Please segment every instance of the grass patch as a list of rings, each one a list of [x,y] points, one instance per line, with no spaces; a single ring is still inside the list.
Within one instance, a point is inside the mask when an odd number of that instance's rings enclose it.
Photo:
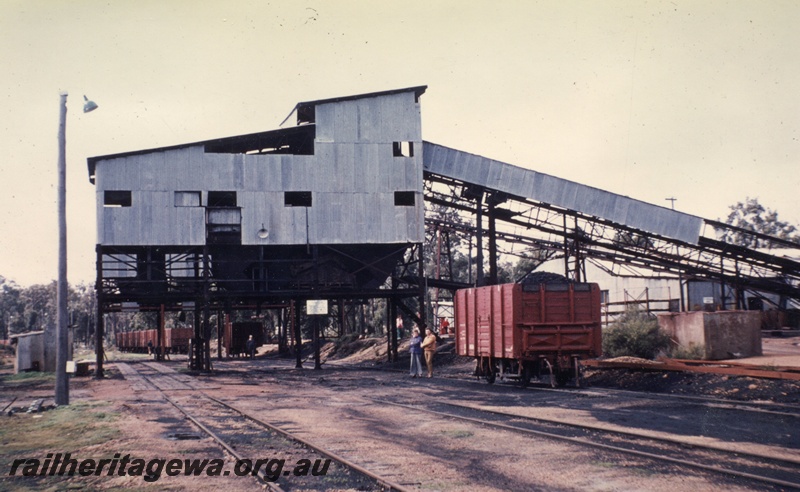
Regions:
[[[23,372],[16,374],[12,374],[0,376],[3,383],[18,388],[29,386],[34,386],[42,384],[55,384],[55,373],[49,372],[33,372]]]
[[[35,414],[20,413],[10,417],[0,417],[0,462],[10,462],[12,457],[33,457],[51,452],[74,452],[84,447],[102,443],[115,438],[119,432],[112,424],[118,417],[117,413],[102,410],[109,403],[96,403],[78,402],[68,406],[63,406],[43,413]]]
[[[143,360],[154,359],[152,355],[145,353],[122,352],[116,351],[106,351],[105,353],[107,358],[109,362],[118,361]],[[91,360],[95,360],[96,356],[92,354]]]
[[[72,457],[84,458],[95,456],[81,456],[81,450],[86,447],[101,444],[116,438],[120,434],[113,424],[118,417],[117,413],[108,411],[108,403],[103,402],[97,403],[77,402],[71,405],[60,407],[43,413],[33,414],[22,413],[11,416],[0,416],[0,486],[0,490],[23,490],[50,491],[78,489],[83,490],[97,490],[92,484],[72,482],[75,478],[8,476],[11,464],[16,459],[35,459],[44,460],[48,453],[71,453]]]
[[[115,348],[107,347],[104,352],[107,362],[133,360],[144,360],[154,358],[149,354],[145,353],[123,352],[119,351]],[[76,348],[74,355],[74,360],[88,360],[92,362],[96,360],[96,354],[93,349],[83,348]]]
[[[474,433],[469,431],[463,430],[444,430],[440,432],[445,436],[457,439],[472,437]]]
[[[672,352],[672,357],[677,359],[696,360],[702,360],[705,354],[705,350],[703,346],[694,344],[687,347],[685,346],[677,346],[673,347]]]
[[[141,353],[129,353],[119,352],[114,354],[110,354],[108,357],[109,361],[117,361],[140,360],[147,360],[149,359],[154,360],[153,356],[149,354]]]

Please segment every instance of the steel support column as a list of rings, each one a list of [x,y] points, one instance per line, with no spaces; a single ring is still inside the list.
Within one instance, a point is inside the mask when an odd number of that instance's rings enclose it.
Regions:
[[[397,348],[398,346],[398,330],[396,322],[398,313],[397,308],[397,299],[393,294],[388,300],[390,305],[389,328],[388,338],[389,340],[389,362],[396,362],[398,358]],[[397,279],[392,275],[391,283],[392,295],[397,288]]]
[[[96,247],[96,256],[97,254],[96,265],[97,275],[95,288],[97,299],[97,317],[95,331],[96,367],[95,376],[96,380],[104,378],[103,359],[104,355],[103,344],[104,320],[104,310],[103,277],[102,248],[98,244]]]
[[[420,280],[419,283],[419,325],[421,330],[428,328],[427,323],[427,312],[425,300],[427,291],[427,280],[424,274],[424,260],[422,248],[424,247],[420,243],[418,253],[418,276]],[[433,325],[429,328],[433,329]]]
[[[222,343],[224,328],[224,317],[225,315],[223,311],[219,310],[217,312],[217,349],[218,355],[217,359],[222,361]]]
[[[483,214],[482,199],[483,195],[481,194],[477,200],[476,213],[476,246],[477,250],[476,255],[476,286],[482,286],[486,283],[484,281],[483,260]]]
[[[196,303],[193,311],[193,332],[194,336],[193,341],[193,356],[191,360],[191,368],[194,370],[203,370],[203,361],[204,355],[202,337],[202,326],[200,318],[200,310],[199,303]]]
[[[297,300],[293,300],[294,309],[293,326],[294,330],[295,354],[296,362],[295,369],[302,369],[302,349],[301,328],[300,324],[301,320],[301,310],[297,304]]]
[[[488,216],[489,248],[489,272],[488,285],[497,285],[498,281],[498,259],[496,229],[496,222],[495,211],[496,203],[494,197],[490,197],[488,201]]]
[[[314,370],[321,370],[320,345],[320,326],[319,328],[320,320],[320,315],[314,315],[313,318],[313,339],[314,347]]]
[[[156,350],[155,359],[161,362],[164,358],[165,332],[165,305],[161,303],[158,313],[157,345]]]
[[[387,349],[387,362],[392,362],[391,353],[392,353],[391,348],[392,347],[391,340],[391,332],[397,328],[395,328],[396,320],[394,314],[393,316],[392,302],[391,298],[386,298],[386,316],[387,322],[386,327]]]

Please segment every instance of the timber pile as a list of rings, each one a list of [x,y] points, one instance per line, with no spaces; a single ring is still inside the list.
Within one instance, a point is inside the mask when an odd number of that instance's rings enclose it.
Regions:
[[[707,373],[774,379],[795,380],[800,381],[800,368],[793,367],[767,366],[762,367],[739,363],[661,358],[655,361],[630,357],[620,357],[615,359],[603,360],[586,360],[582,361],[583,366],[604,369],[617,369],[621,368],[648,371],[673,371]]]

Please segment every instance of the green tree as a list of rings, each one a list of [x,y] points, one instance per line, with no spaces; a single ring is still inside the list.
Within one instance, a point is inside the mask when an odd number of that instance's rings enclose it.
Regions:
[[[42,330],[55,325],[56,321],[56,282],[52,281],[49,285],[34,285],[22,290],[20,300],[24,306],[23,314],[24,322],[23,332]]]
[[[529,273],[534,272],[537,268],[550,259],[555,256],[558,252],[554,250],[541,247],[528,247],[519,257],[518,261],[512,264],[506,263],[501,269],[501,278],[506,282],[518,282]]]
[[[660,330],[657,318],[651,314],[637,309],[629,309],[610,327],[604,330],[602,343],[604,355],[611,357],[630,356],[648,359],[653,359],[660,353],[666,353],[670,347],[670,336]]]
[[[53,327],[56,322],[56,281],[46,285],[35,285],[24,288],[0,275],[0,339],[16,334],[32,331],[43,330],[47,327]],[[74,327],[75,340],[85,340],[88,335],[94,332],[96,304],[93,286],[81,284],[74,288],[69,286],[68,297],[68,307],[70,324]]]
[[[20,301],[21,289],[17,284],[0,275],[0,339],[7,339],[9,335],[21,332],[24,325],[24,304]]]
[[[779,219],[778,212],[765,207],[759,203],[757,198],[747,197],[744,202],[739,202],[729,207],[730,212],[725,222],[738,228],[794,242],[800,244],[800,238],[797,227]],[[752,248],[770,247],[772,242],[741,231],[726,230],[723,235],[723,240],[729,243]]]
[[[91,344],[91,337],[94,332],[96,315],[96,301],[94,289],[93,285],[81,283],[74,287],[70,286],[69,293],[69,301],[70,323],[73,327],[74,333],[73,333],[75,342],[81,341]]]

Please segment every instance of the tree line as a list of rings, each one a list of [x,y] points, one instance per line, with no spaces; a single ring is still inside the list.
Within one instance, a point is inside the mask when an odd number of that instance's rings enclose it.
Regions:
[[[35,331],[54,330],[57,320],[57,281],[44,285],[33,285],[29,287],[21,287],[12,280],[0,275],[0,339],[7,339],[12,335]],[[68,300],[69,323],[73,330],[74,341],[89,340],[93,336],[96,323],[96,299],[93,285],[83,284],[69,285]]]

